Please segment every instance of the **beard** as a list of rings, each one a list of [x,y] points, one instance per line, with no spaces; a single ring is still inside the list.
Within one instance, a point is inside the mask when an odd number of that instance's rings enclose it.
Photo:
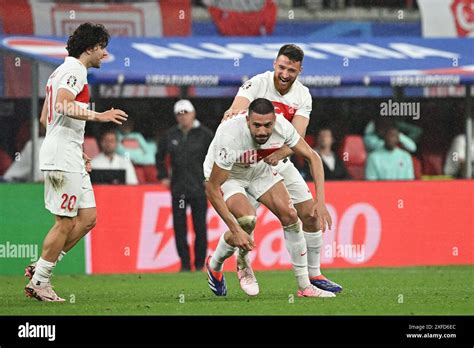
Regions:
[[[264,137],[254,137],[255,142],[261,145],[266,143],[270,137],[268,136]]]

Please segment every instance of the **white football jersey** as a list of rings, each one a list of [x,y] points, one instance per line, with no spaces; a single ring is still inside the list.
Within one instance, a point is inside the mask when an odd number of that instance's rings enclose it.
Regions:
[[[285,95],[281,95],[276,89],[273,79],[274,75],[274,71],[267,71],[267,72],[254,76],[243,84],[239,89],[237,96],[244,97],[250,100],[250,102],[258,98],[264,98],[270,100],[274,106],[276,114],[282,115],[290,122],[292,122],[294,115],[298,115],[309,118],[312,108],[312,98],[308,88],[297,80],[293,84],[290,89]]]
[[[56,69],[51,75],[48,80],[46,88],[47,114],[47,122],[46,135],[40,151],[40,170],[58,170],[68,172],[78,172],[80,173],[84,171],[84,165],[82,145],[84,140],[85,121],[79,120],[57,113],[54,107],[59,88],[64,88],[72,93],[75,97],[75,101],[80,107],[88,108],[89,104],[89,93],[87,79],[87,69],[79,60],[73,57],[66,57],[65,62]]]
[[[231,171],[231,173],[236,174],[249,170],[264,158],[280,148],[285,144],[292,148],[298,143],[300,136],[290,122],[283,117],[277,116],[272,134],[266,143],[261,145],[255,142],[252,137],[247,123],[246,114],[242,114],[222,122],[217,129],[215,136],[208,150],[204,164],[204,176],[209,179],[214,163],[223,169]]]

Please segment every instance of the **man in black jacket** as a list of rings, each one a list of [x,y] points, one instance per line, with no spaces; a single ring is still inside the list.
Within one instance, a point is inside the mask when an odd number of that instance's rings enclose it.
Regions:
[[[160,140],[156,160],[158,172],[158,177],[164,185],[171,188],[174,230],[178,254],[181,259],[181,271],[191,271],[189,248],[187,241],[187,232],[186,209],[187,205],[191,207],[193,223],[195,232],[195,240],[194,247],[195,255],[194,266],[197,271],[203,268],[207,251],[207,228],[206,223],[207,201],[204,184],[203,163],[209,146],[213,138],[213,133],[207,128],[201,125],[199,121],[195,119],[196,113],[192,104],[189,100],[181,99],[174,106],[174,112],[178,124],[169,129]],[[170,181],[165,163],[166,155],[170,155],[172,176]]]

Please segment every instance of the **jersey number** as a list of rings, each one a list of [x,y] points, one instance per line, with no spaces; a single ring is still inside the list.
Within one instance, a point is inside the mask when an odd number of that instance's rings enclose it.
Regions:
[[[63,201],[61,205],[62,210],[67,208],[71,212],[74,208],[77,199],[75,195],[70,196],[70,198],[67,194],[63,194],[62,197]]]
[[[46,89],[46,98],[48,101],[48,111],[47,122],[49,126],[52,123],[53,119],[52,99],[52,86],[50,85],[48,86],[47,84]]]

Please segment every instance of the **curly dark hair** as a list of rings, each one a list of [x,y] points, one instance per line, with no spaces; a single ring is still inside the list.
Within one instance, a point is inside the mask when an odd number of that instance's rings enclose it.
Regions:
[[[294,44],[286,44],[281,47],[277,55],[277,59],[280,55],[283,55],[287,57],[292,61],[297,62],[302,62],[304,57],[304,53],[302,49],[298,46]]]
[[[105,27],[101,24],[93,24],[88,22],[80,25],[69,38],[67,44],[66,48],[68,52],[69,56],[79,58],[82,53],[88,49],[95,47],[96,45],[100,45],[100,47],[104,48],[109,44],[110,35]]]

